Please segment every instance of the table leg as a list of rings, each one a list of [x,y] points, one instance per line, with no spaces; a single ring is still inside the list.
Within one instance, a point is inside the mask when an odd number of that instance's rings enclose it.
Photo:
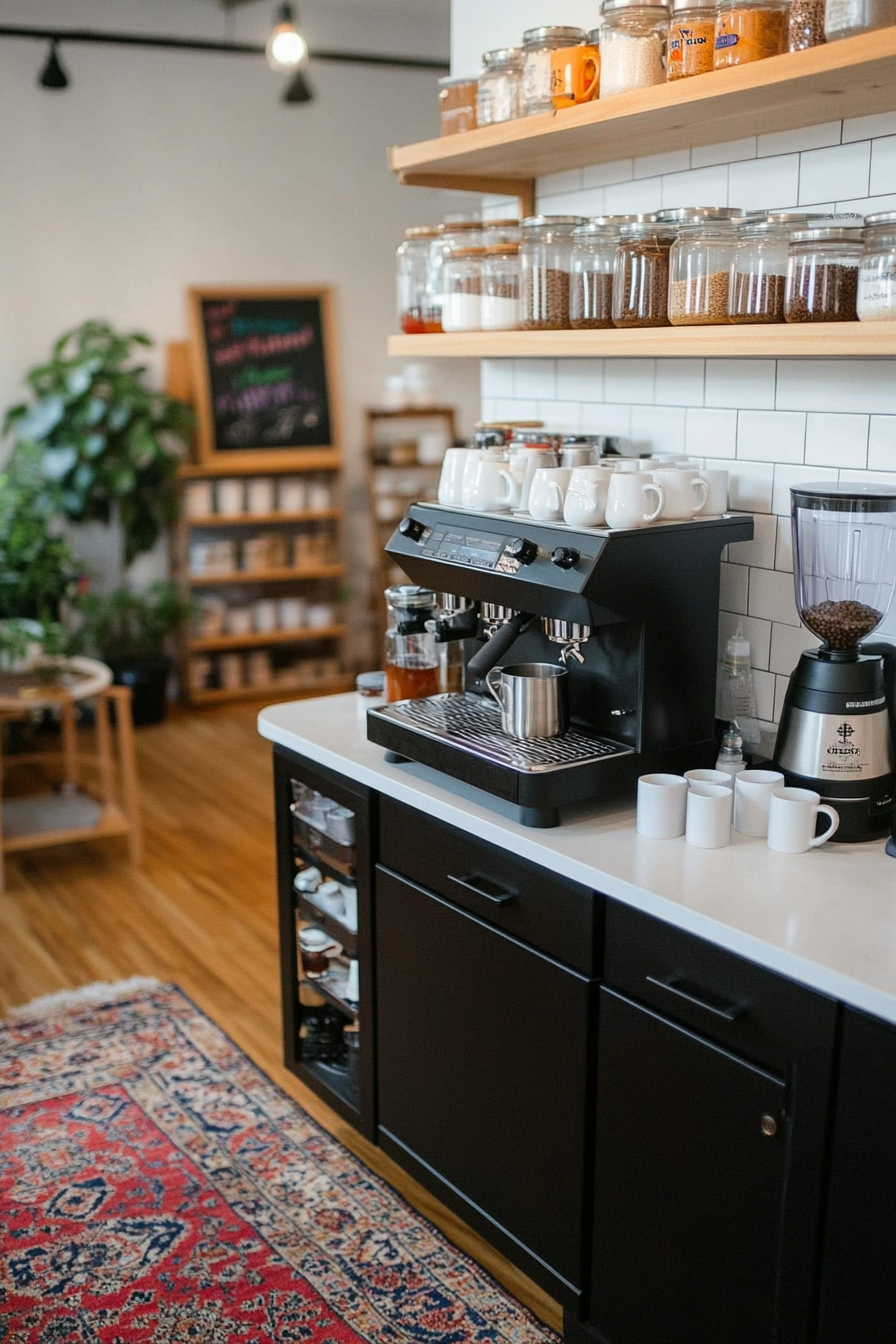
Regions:
[[[112,751],[110,716],[110,698],[107,690],[97,696],[95,725],[102,798],[104,803],[111,803],[114,799],[114,763]]]
[[[107,693],[115,699],[119,763],[124,810],[129,822],[128,842],[131,861],[136,867],[140,864],[142,856],[142,843],[138,780],[136,766],[131,705],[131,693],[128,687],[112,686]]]
[[[67,698],[60,703],[61,715],[61,725],[62,747],[64,767],[64,790],[74,792],[78,786],[77,738],[74,710],[74,702],[71,698]]]

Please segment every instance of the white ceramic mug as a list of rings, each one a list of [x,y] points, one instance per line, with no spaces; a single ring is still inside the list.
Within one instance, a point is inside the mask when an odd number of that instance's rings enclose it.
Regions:
[[[248,511],[253,514],[268,514],[274,511],[274,481],[270,478],[253,478],[248,481],[246,490]]]
[[[652,477],[644,477],[643,473],[615,470],[609,483],[606,508],[606,523],[611,528],[629,528],[640,527],[655,521],[662,512],[665,500],[663,487],[655,483]],[[652,498],[657,502],[652,510],[648,502]]]
[[[342,888],[345,911],[343,923],[351,931],[356,932],[358,927],[358,901],[357,888],[343,883]]]
[[[531,517],[539,521],[560,521],[563,517],[565,497],[573,472],[573,468],[557,467],[538,468],[534,474],[529,494],[528,507]]]
[[[637,830],[640,835],[650,838],[663,839],[679,837],[685,833],[686,806],[689,787],[687,781],[681,776],[665,773],[655,773],[639,777],[637,795]]]
[[[648,458],[618,458],[613,463],[613,471],[625,474],[632,474],[652,471],[655,464]]]
[[[821,802],[820,795],[811,790],[787,787],[775,789],[770,800],[768,826],[768,848],[780,853],[799,854],[823,844],[835,834],[839,826],[839,816],[835,809]],[[815,836],[816,818],[821,812],[830,818],[831,825],[821,836]]]
[[[772,794],[784,785],[784,775],[777,771],[756,769],[748,769],[740,772],[735,778],[734,826],[738,833],[762,839],[768,835],[769,808]]]
[[[236,515],[243,513],[245,497],[245,487],[242,479],[232,478],[218,480],[217,485],[217,512],[223,515]]]
[[[728,511],[728,492],[729,474],[727,470],[715,468],[705,468],[700,471],[700,478],[705,481],[709,489],[709,496],[705,507],[702,511],[702,516],[718,516]]]
[[[509,512],[514,498],[518,498],[517,485],[510,473],[505,458],[478,451],[465,465],[462,481],[462,506],[467,509],[485,512]]]
[[[574,467],[564,501],[563,518],[568,525],[576,527],[597,527],[602,525],[605,519],[607,494],[613,471],[598,465]]]
[[[687,843],[695,847],[713,849],[725,846],[730,842],[731,808],[731,790],[718,784],[695,781],[688,785],[685,838]]]
[[[699,783],[712,784],[727,788],[731,796],[731,815],[733,819],[734,806],[733,783],[731,776],[721,770],[710,768],[698,768],[684,772],[689,785]]]
[[[301,512],[306,506],[306,483],[300,478],[286,477],[280,479],[278,483],[278,509],[283,512]]]
[[[709,496],[709,488],[696,470],[675,467],[658,469],[654,474],[654,479],[663,489],[666,495],[661,517],[670,520],[688,520],[704,510]]]
[[[326,913],[330,914],[337,918],[342,917],[345,913],[345,906],[342,888],[340,884],[332,879],[321,883],[314,891],[310,898],[315,905]]]
[[[559,457],[553,449],[533,447],[519,450],[511,454],[509,464],[513,475],[522,467],[522,473],[518,508],[522,511],[527,511],[531,485],[537,470],[559,466]]]
[[[468,457],[476,455],[479,450],[462,448],[449,448],[444,455],[437,496],[439,503],[462,507],[462,487],[464,468]]]

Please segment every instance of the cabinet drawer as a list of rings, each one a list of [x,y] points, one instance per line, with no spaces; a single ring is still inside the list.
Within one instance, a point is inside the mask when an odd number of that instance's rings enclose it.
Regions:
[[[589,975],[599,963],[599,943],[602,929],[603,899],[584,887],[414,810],[384,796],[380,810],[380,862],[528,944]]]

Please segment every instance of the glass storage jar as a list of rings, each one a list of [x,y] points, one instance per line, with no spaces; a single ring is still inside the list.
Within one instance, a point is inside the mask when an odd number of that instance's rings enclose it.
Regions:
[[[662,4],[646,4],[639,0],[603,0],[601,8],[600,48],[601,62],[600,99],[663,83],[666,78],[666,48],[670,22],[670,7]]]
[[[483,221],[483,245],[488,248],[504,244],[519,244],[521,240],[521,228],[519,218],[508,218]]]
[[[436,597],[432,590],[410,584],[397,584],[385,589],[388,623],[384,646],[386,699],[387,703],[438,694],[440,689],[439,660],[434,631]]]
[[[557,216],[537,215],[523,221],[520,251],[521,301],[521,329],[565,329],[569,327],[570,278],[573,230],[586,222],[581,217],[569,215]]]
[[[668,82],[713,70],[716,9],[715,2],[701,5],[694,0],[673,0],[673,9],[669,33],[666,75]]]
[[[655,216],[642,216],[621,226],[614,267],[613,294],[613,324],[618,328],[669,326],[667,311],[669,268],[669,252],[676,235],[669,225],[657,221]]]
[[[522,93],[522,81],[524,54],[522,48],[500,48],[482,54],[483,67],[478,80],[477,109],[477,121],[480,126],[502,123],[523,116]]]
[[[729,316],[732,323],[741,324],[754,323],[768,324],[784,322],[784,300],[790,240],[795,227],[808,221],[798,216],[790,218],[783,216],[762,216],[745,219],[739,226],[729,289]]]
[[[857,319],[857,300],[859,265],[862,249],[862,229],[823,226],[794,232],[790,243],[785,295],[784,316],[787,323],[848,321]]]
[[[442,306],[441,319],[443,332],[481,331],[482,311],[482,274],[485,249],[481,247],[456,248],[444,261],[442,271]]]
[[[484,245],[483,225],[480,219],[465,219],[445,222],[439,227],[439,237],[432,242],[430,257],[429,286],[433,294],[438,296],[440,321],[443,289],[443,268],[445,260],[455,251],[461,248],[480,247]]]
[[[576,45],[584,41],[585,31],[577,27],[555,25],[537,27],[523,32],[524,61],[522,79],[523,115],[533,115],[545,112],[553,112],[551,51]]]
[[[736,245],[736,223],[730,211],[721,210],[713,213],[707,212],[698,220],[685,223],[670,251],[669,272],[668,315],[672,326],[727,324],[730,272]]]
[[[787,49],[789,0],[724,0],[717,8],[714,56],[714,70],[722,69],[785,53]]]
[[[422,226],[406,229],[403,241],[396,252],[396,291],[398,319],[401,330],[409,334],[435,333],[441,331],[440,303],[438,293],[431,288],[431,257],[433,242],[440,237],[438,226]]]
[[[826,0],[791,0],[788,18],[788,51],[792,52],[810,48],[825,43],[825,16]]]
[[[620,228],[631,216],[597,217],[574,230],[570,290],[570,326],[575,329],[600,329],[613,327],[612,308],[613,274]]]
[[[896,320],[896,211],[868,215],[865,220],[864,242],[859,271],[857,313],[860,321]]]
[[[520,276],[519,243],[506,243],[487,247],[483,264],[481,327],[484,331],[517,329],[520,324]]]
[[[896,0],[827,0],[825,11],[825,39],[829,41],[875,30],[887,26],[896,25]]]
[[[478,81],[467,77],[455,78],[448,76],[438,80],[439,91],[440,134],[444,136],[469,131],[477,126],[477,107]]]

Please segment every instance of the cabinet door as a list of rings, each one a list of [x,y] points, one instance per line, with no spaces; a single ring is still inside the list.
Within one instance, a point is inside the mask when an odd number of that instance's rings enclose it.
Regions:
[[[497,1245],[500,1250],[562,1301],[577,1302],[582,1280],[582,1262],[589,980],[380,866],[376,880],[376,931],[379,1136],[384,1146],[418,1177]]]
[[[593,1270],[590,1320],[611,1344],[764,1344],[775,1339],[775,1304],[787,1141],[784,1131],[785,1088],[782,1081],[616,993],[600,989]]]

